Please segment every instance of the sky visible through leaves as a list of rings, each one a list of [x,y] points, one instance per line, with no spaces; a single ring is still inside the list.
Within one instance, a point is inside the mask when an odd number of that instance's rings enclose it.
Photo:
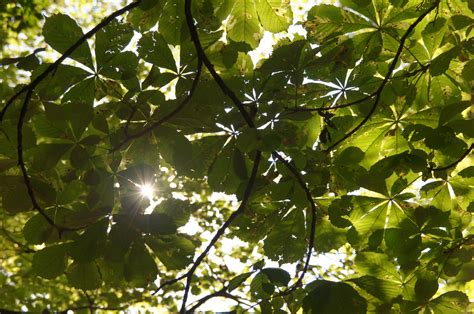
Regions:
[[[0,8],[0,14],[16,26],[3,27],[0,85],[0,199],[2,263],[0,309],[27,310],[115,310],[153,307],[166,312],[214,310],[260,311],[264,313],[408,312],[457,313],[467,310],[473,296],[473,242],[471,216],[474,209],[474,141],[472,3],[462,0],[352,0],[330,1],[205,0],[155,1],[61,1],[47,5],[38,0],[36,10],[18,17],[28,6]]]

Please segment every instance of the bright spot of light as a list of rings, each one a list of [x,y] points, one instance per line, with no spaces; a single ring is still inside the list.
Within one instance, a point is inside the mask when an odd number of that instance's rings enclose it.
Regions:
[[[141,196],[150,200],[152,200],[154,196],[154,189],[152,185],[148,184],[142,184],[144,185],[140,185],[140,194],[143,195]]]

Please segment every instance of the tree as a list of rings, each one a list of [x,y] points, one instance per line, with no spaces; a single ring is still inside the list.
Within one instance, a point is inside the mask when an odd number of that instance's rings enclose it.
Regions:
[[[0,307],[13,311],[117,310],[143,303],[173,312],[197,311],[214,298],[228,299],[237,311],[254,309],[265,313],[317,313],[411,312],[460,313],[469,309],[468,291],[473,279],[471,214],[474,209],[474,170],[471,153],[474,146],[474,109],[471,98],[473,75],[472,3],[462,0],[341,0],[339,5],[323,4],[313,6],[301,22],[292,16],[298,8],[287,0],[191,0],[167,1],[137,0],[108,15],[86,34],[73,18],[65,14],[48,15],[41,32],[48,51],[55,50],[61,56],[51,63],[34,54],[1,62],[11,72],[30,71],[30,82],[18,85],[11,76],[1,86],[2,111],[0,117],[0,175],[2,271]],[[270,56],[251,59],[250,52],[258,47],[265,34],[277,34]],[[342,265],[326,269],[318,264],[318,257],[333,253],[341,259]],[[294,21],[306,34],[289,31]]]

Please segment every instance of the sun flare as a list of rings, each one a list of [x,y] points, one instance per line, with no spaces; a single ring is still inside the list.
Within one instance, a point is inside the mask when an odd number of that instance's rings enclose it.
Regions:
[[[154,196],[154,189],[152,185],[150,184],[144,184],[140,186],[140,195],[141,193],[142,197],[147,198],[150,200],[152,200]]]

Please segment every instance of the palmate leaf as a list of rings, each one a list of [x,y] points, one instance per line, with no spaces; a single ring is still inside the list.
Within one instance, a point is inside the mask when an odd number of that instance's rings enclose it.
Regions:
[[[43,34],[49,50],[31,47],[17,58],[9,56],[0,77],[0,201],[2,269],[0,276],[0,311],[33,311],[99,308],[126,310],[138,302],[147,310],[153,306],[169,312],[205,311],[213,306],[207,301],[240,302],[233,311],[249,310],[244,298],[259,306],[251,309],[263,313],[319,313],[414,312],[461,313],[469,310],[466,282],[472,279],[472,216],[474,205],[472,74],[472,3],[464,0],[341,0],[336,4],[319,4],[311,8],[284,0],[225,0],[133,1],[107,18],[102,7],[94,8],[85,23],[95,44],[86,41],[64,60],[49,55],[52,49],[62,54],[85,34],[71,16],[53,13],[46,0],[35,0],[35,5],[7,5],[8,32],[5,41],[12,54],[26,36],[36,43],[36,30],[17,25],[24,9],[44,9],[46,18]],[[325,268],[318,264],[321,255],[338,261]],[[153,186],[153,197],[144,196],[143,186]],[[260,46],[263,34],[273,47]],[[38,83],[46,69],[49,74]],[[308,251],[313,253],[306,265]]]

